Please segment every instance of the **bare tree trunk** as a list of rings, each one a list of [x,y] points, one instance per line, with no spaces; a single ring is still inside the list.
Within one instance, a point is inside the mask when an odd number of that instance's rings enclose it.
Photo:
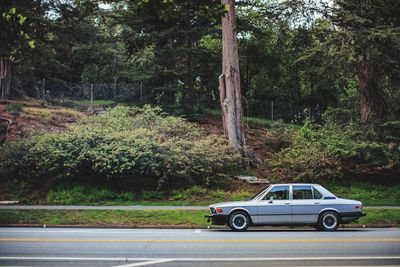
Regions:
[[[243,115],[241,99],[240,76],[238,50],[236,35],[235,8],[233,0],[221,0],[222,5],[224,5],[228,11],[222,19],[222,41],[223,45],[222,70],[222,74],[219,80],[220,85],[219,87],[223,121],[225,134],[232,145],[244,154],[245,137],[243,121],[242,117]]]
[[[11,82],[11,78],[12,72],[11,74],[12,67],[12,63],[10,59],[3,56],[0,56],[0,98],[7,98],[10,96]]]
[[[360,93],[360,110],[361,120],[364,122],[370,121],[377,118],[381,118],[385,115],[387,103],[386,103],[383,89],[380,86],[378,78],[375,72],[374,65],[372,62],[364,61],[360,66],[357,76]]]

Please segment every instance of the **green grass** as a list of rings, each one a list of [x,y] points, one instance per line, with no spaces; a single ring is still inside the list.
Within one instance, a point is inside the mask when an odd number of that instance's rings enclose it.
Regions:
[[[361,218],[354,224],[366,224],[364,225],[382,224],[388,225],[399,226],[400,224],[400,209],[383,209],[371,208],[367,208],[363,211],[368,215],[366,216]]]
[[[195,211],[189,210],[148,210],[134,210],[130,211],[120,210],[0,210],[0,224],[18,224],[61,225],[103,225],[116,226],[120,225],[127,226],[145,226],[149,225],[160,226],[164,225],[192,227],[199,226],[206,226],[207,224],[203,216],[209,212],[206,210]]]
[[[184,190],[174,190],[170,192],[160,192],[152,191],[136,194],[129,192],[115,192],[105,187],[98,187],[79,185],[58,186],[59,187],[49,191],[45,200],[40,201],[41,204],[76,205],[162,205],[160,206],[171,205],[183,206],[190,205],[207,205],[218,202],[234,200],[242,200],[247,199],[253,195],[252,191],[248,189],[244,189],[235,192],[218,190],[211,190],[197,186]]]
[[[128,226],[132,227],[143,226],[170,226],[193,227],[205,227],[207,224],[204,215],[209,214],[207,210],[136,210],[131,211],[121,210],[0,210],[0,224],[27,224],[52,225],[111,226]],[[365,210],[367,216],[360,219],[354,224],[375,225],[382,224],[396,226],[400,226],[400,209],[378,209],[370,208]]]
[[[353,184],[341,185],[329,185],[325,187],[339,197],[358,200],[362,202],[364,206],[373,206],[386,205],[391,206],[400,205],[400,185],[390,185],[392,186],[377,185],[365,183],[351,183]]]

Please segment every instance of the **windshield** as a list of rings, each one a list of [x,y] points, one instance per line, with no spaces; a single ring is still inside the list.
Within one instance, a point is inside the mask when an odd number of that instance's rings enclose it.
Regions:
[[[256,199],[261,196],[264,192],[270,188],[270,186],[267,187],[258,192],[249,199],[252,200]]]

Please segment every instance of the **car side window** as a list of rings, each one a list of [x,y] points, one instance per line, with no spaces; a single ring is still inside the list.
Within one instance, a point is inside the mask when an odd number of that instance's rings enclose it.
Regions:
[[[321,199],[323,197],[321,193],[315,188],[313,186],[313,191],[314,199]]]
[[[294,200],[305,199],[313,199],[313,195],[312,191],[311,186],[293,186],[293,198]]]
[[[272,196],[274,200],[285,200],[289,199],[289,186],[274,186],[267,194],[264,198],[263,200],[269,200]]]

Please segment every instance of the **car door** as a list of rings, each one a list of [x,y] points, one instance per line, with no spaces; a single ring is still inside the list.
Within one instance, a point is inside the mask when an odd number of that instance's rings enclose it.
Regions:
[[[258,213],[257,215],[259,224],[281,224],[291,223],[291,202],[289,196],[290,189],[288,185],[278,185],[272,187],[269,191],[259,202],[258,209],[257,208]]]
[[[316,223],[318,219],[320,208],[321,210],[321,200],[317,198],[317,192],[315,199],[314,196],[313,187],[310,185],[292,185],[292,200],[291,204],[292,210],[292,223]],[[318,196],[322,197],[321,195]]]

